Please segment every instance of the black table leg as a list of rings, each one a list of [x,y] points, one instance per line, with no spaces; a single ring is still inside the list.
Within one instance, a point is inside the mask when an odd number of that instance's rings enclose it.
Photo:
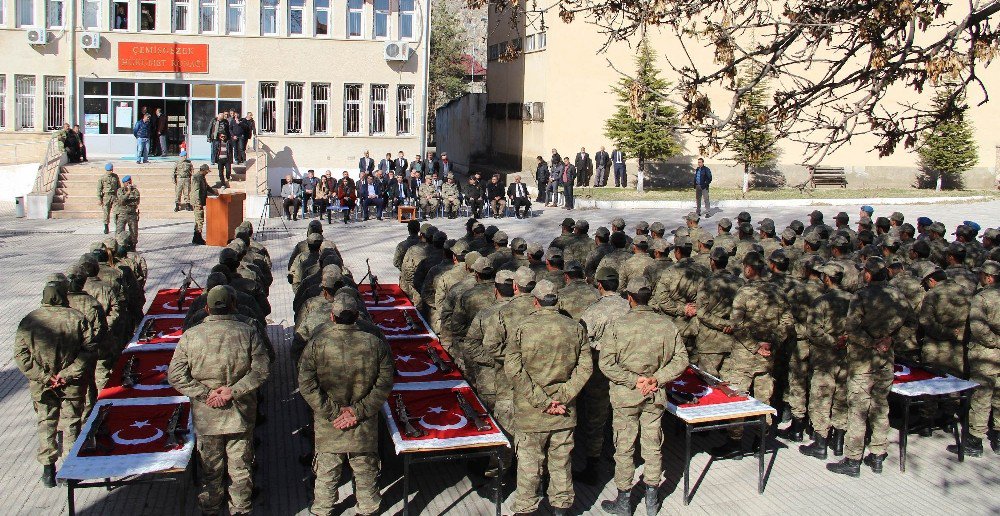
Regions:
[[[691,451],[692,429],[690,424],[685,424],[685,458],[684,481],[684,488],[683,501],[685,506],[689,505],[690,500],[689,493],[689,481],[690,473]]]
[[[68,499],[68,516],[75,516],[75,495],[74,491],[76,483],[76,480],[67,479],[66,485],[67,483]]]
[[[967,419],[969,407],[968,399],[965,393],[959,393],[960,402],[959,409],[956,415],[956,421],[954,425],[954,434],[958,451],[958,458],[959,462],[964,462],[964,439],[962,439],[963,432],[968,430],[967,425]]]
[[[501,450],[498,448],[493,455],[497,463],[497,475],[494,479],[495,515],[497,516],[501,516],[502,479],[504,475],[504,467],[501,455]]]
[[[409,486],[409,474],[410,460],[408,454],[403,454],[404,469],[403,470],[403,510],[402,512],[403,516],[408,516],[409,514],[408,510]]]
[[[767,416],[760,416],[759,420],[760,436],[761,441],[758,453],[759,465],[758,493],[762,494],[764,490],[765,460],[765,454],[768,429],[767,420]]]
[[[900,448],[899,453],[900,471],[905,473],[906,467],[906,460],[909,426],[910,416],[911,400],[909,396],[903,396],[903,408],[904,412],[903,417],[903,423],[900,432]]]

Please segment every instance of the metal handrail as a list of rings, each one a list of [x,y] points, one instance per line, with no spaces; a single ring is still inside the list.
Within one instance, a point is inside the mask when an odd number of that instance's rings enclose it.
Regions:
[[[254,141],[256,150],[254,152],[254,175],[253,179],[255,192],[258,194],[266,194],[268,190],[268,177],[269,155],[267,151],[261,146],[255,137]]]
[[[60,147],[59,143],[56,137],[52,137],[48,143],[46,152],[44,158],[40,164],[32,194],[44,194],[48,193],[54,189],[58,178],[59,169],[64,151]]]

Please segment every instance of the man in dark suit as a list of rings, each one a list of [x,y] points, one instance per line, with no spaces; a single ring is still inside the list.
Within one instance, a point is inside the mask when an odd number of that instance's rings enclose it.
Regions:
[[[387,206],[392,213],[397,213],[399,206],[404,205],[410,197],[410,193],[408,181],[402,172],[397,171],[395,177],[390,180],[386,191],[387,201]]]
[[[620,149],[614,148],[611,154],[611,163],[613,167],[615,183],[615,187],[627,188],[627,173],[624,154]]]
[[[424,177],[431,175],[440,173],[441,166],[434,152],[427,152],[424,167]]]
[[[589,186],[593,163],[590,156],[582,146],[580,151],[576,156],[574,164],[577,170],[576,186],[581,187]]]
[[[441,159],[439,162],[439,170],[437,171],[440,177],[447,177],[448,175],[453,173],[453,165],[450,161],[447,153],[441,153]]]
[[[606,186],[608,177],[608,168],[610,161],[610,156],[606,151],[604,146],[601,146],[599,151],[595,155],[596,177],[594,187],[602,187]]]
[[[378,220],[382,220],[385,205],[383,197],[384,192],[374,176],[368,175],[359,188],[359,196],[364,216],[364,220],[368,221],[369,217],[368,206],[375,206]]]
[[[422,177],[420,171],[414,169],[410,171],[409,176],[406,180],[408,199],[411,205],[416,206],[417,191],[422,182]]]
[[[578,169],[574,165],[570,163],[569,157],[564,157],[563,168],[561,181],[564,187],[565,209],[569,210],[573,210],[573,193],[574,183],[578,174]]]
[[[531,204],[529,199],[527,186],[521,182],[521,175],[514,175],[514,182],[508,185],[507,191],[507,195],[510,201],[510,205],[514,208],[516,217],[519,219],[526,215]],[[522,215],[522,208],[524,213]]]
[[[388,177],[393,171],[395,166],[394,161],[392,158],[391,153],[386,153],[385,158],[380,161],[378,165],[378,170],[382,172],[384,176]]]
[[[694,185],[696,192],[696,211],[698,215],[701,215],[702,198],[704,198],[704,205],[706,217],[711,216],[710,207],[709,188],[712,181],[712,173],[710,169],[706,167],[702,158],[697,159],[698,166],[695,171],[694,178]]]
[[[363,157],[359,161],[359,172],[364,173],[370,173],[374,171],[374,160],[370,156],[369,151],[366,150]]]
[[[408,168],[409,162],[404,156],[403,151],[399,151],[398,156],[394,163],[394,170],[397,174],[400,173],[408,173]]]

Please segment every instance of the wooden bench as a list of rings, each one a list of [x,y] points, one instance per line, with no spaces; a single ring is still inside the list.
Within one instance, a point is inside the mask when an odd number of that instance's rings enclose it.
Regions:
[[[847,184],[845,169],[842,167],[810,167],[810,182],[813,188],[820,186],[838,186],[846,188]]]

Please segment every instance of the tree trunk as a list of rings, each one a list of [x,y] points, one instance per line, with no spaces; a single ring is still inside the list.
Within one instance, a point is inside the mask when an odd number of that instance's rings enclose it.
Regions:
[[[943,174],[940,172],[938,172],[937,175],[935,190],[939,192],[942,190],[942,184]]]
[[[750,172],[749,171],[749,164],[745,162],[744,167],[744,174],[742,187],[742,191],[744,198],[747,193],[749,189]]]
[[[641,155],[638,159],[638,167],[636,184],[636,188],[638,193],[644,193],[644,182],[645,160]]]

